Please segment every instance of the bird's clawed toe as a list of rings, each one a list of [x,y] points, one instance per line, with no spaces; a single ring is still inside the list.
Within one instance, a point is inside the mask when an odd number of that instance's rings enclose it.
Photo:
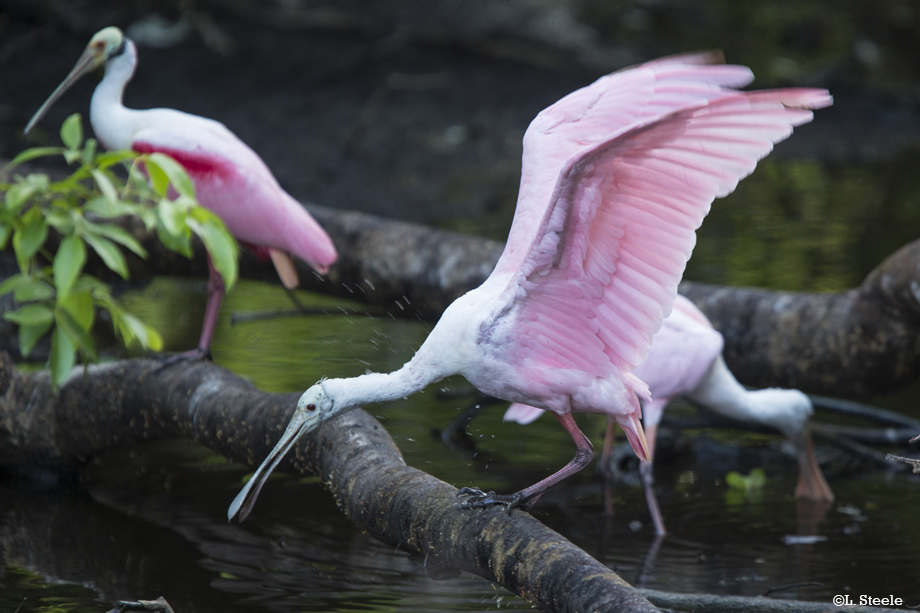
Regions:
[[[159,372],[177,364],[194,361],[202,360],[213,361],[209,350],[200,348],[195,349],[160,358],[160,363],[154,372]]]
[[[475,487],[465,487],[459,489],[457,494],[458,498],[466,498],[459,503],[459,507],[464,510],[485,508],[498,505],[505,505],[509,514],[515,508],[521,505],[524,501],[524,497],[519,493],[509,495],[497,494],[494,491],[484,492],[480,489]]]

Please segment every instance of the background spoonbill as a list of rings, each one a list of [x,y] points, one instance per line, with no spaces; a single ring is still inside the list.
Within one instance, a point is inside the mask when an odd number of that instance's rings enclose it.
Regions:
[[[606,413],[620,423],[637,455],[646,462],[651,456],[641,424],[639,397],[648,399],[648,387],[630,372],[645,359],[652,337],[671,308],[683,270],[695,243],[695,233],[715,197],[726,196],[793,127],[811,120],[812,110],[832,103],[826,90],[790,89],[743,92],[732,89],[749,83],[754,76],[745,66],[713,65],[721,56],[709,53],[664,58],[600,78],[542,111],[525,132],[521,186],[514,219],[505,249],[490,277],[479,287],[458,298],[448,308],[413,358],[397,371],[321,381],[303,393],[290,423],[276,446],[229,507],[228,516],[246,517],[267,477],[301,436],[335,414],[369,403],[399,399],[449,375],[460,374],[485,394],[551,411],[576,443],[576,456],[558,472],[510,496],[466,490],[465,507],[499,504],[530,509],[547,489],[590,463],[594,447],[574,422],[572,411]]]
[[[727,367],[722,356],[724,339],[702,312],[687,297],[677,294],[672,311],[653,338],[647,359],[632,372],[649,386],[651,399],[643,402],[643,425],[646,433],[650,455],[649,462],[640,462],[640,472],[648,506],[657,535],[665,535],[665,526],[653,490],[653,465],[657,430],[665,407],[674,397],[684,396],[720,414],[735,419],[774,427],[787,436],[795,446],[800,472],[795,497],[817,501],[833,501],[834,497],[815,458],[807,422],[814,410],[810,398],[798,390],[782,389],[746,390],[735,378]],[[504,420],[525,424],[530,423],[544,413],[540,409],[515,402],[505,413]],[[609,420],[601,462],[604,467],[608,466],[615,425]]]
[[[199,203],[216,213],[234,236],[260,254],[268,253],[285,287],[289,290],[297,286],[299,281],[291,254],[298,256],[320,273],[325,273],[337,256],[332,240],[300,203],[283,190],[260,157],[220,122],[170,109],[133,110],[122,104],[124,88],[133,76],[137,63],[136,45],[116,27],[107,27],[95,34],[72,70],[30,120],[25,129],[27,134],[65,91],[85,74],[105,64],[105,76],[95,89],[90,106],[90,120],[97,139],[108,150],[130,149],[141,153],[160,152],[175,158],[186,170],[194,184]],[[207,356],[225,286],[209,257],[208,299],[198,348],[179,356],[191,358]]]

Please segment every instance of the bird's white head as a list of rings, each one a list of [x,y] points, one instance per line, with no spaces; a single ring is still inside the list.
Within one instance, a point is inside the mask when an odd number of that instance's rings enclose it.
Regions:
[[[788,389],[768,388],[754,392],[763,409],[761,415],[765,417],[764,421],[779,429],[788,437],[794,439],[803,431],[814,410],[813,405],[809,397],[801,391],[794,389]]]
[[[68,89],[84,75],[95,70],[114,57],[121,55],[130,41],[124,35],[118,27],[108,27],[101,30],[94,35],[70,73],[39,109],[31,119],[24,130],[26,134],[38,123],[51,107],[61,96]]]
[[[281,438],[269,454],[231,504],[228,510],[228,522],[238,513],[241,523],[248,516],[262,487],[271,473],[300,438],[317,428],[320,424],[338,412],[334,402],[320,382],[308,389],[299,400],[293,416]]]

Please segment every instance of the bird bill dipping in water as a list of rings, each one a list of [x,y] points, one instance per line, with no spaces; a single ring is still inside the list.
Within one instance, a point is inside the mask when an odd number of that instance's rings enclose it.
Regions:
[[[699,226],[715,197],[726,196],[793,127],[812,120],[812,110],[832,104],[826,90],[800,88],[738,92],[754,78],[747,67],[720,64],[720,54],[702,53],[665,58],[609,75],[568,95],[539,114],[525,133],[520,193],[508,240],[496,267],[486,281],[451,304],[412,359],[392,374],[371,373],[348,379],[324,379],[304,392],[280,441],[232,503],[227,516],[246,518],[266,478],[299,438],[338,413],[370,403],[403,398],[449,375],[460,374],[485,394],[551,411],[576,443],[576,456],[558,472],[510,496],[463,488],[466,508],[502,504],[530,509],[549,488],[586,466],[593,457],[593,446],[574,421],[572,412],[605,413],[621,426],[638,457],[647,462],[651,454],[642,428],[639,398],[649,400],[648,387],[630,372],[646,358],[652,337],[670,311]]]

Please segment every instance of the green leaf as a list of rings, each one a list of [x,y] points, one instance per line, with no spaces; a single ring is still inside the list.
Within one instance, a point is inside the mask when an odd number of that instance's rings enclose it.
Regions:
[[[105,199],[113,203],[118,201],[118,195],[117,190],[108,175],[104,172],[98,169],[92,169],[92,175],[100,191]]]
[[[170,234],[166,231],[162,224],[157,224],[157,234],[160,241],[165,246],[172,251],[180,254],[190,259],[193,255],[191,244],[190,236],[183,234],[176,235]]]
[[[91,329],[94,318],[94,309],[93,298],[90,291],[83,291],[79,292],[72,292],[63,298],[59,298],[58,303],[64,309],[72,316],[79,327],[88,333]]]
[[[0,223],[0,250],[6,249],[9,239],[12,234],[13,229],[11,225],[4,223]]]
[[[65,120],[62,126],[60,133],[61,138],[66,147],[71,150],[75,150],[79,148],[83,139],[83,133],[80,113],[74,113]]]
[[[47,211],[45,215],[45,221],[63,235],[71,235],[74,231],[74,213],[70,210],[59,208],[54,208]]]
[[[238,276],[238,247],[236,241],[216,214],[205,208],[198,206],[191,211],[188,217],[188,227],[201,238],[210,256],[215,267],[223,279],[227,289],[233,288]]]
[[[18,183],[11,186],[6,192],[4,200],[5,208],[12,213],[18,213],[23,206],[37,191],[37,186],[26,183]]]
[[[114,272],[120,275],[123,279],[127,279],[129,275],[126,261],[123,254],[116,244],[104,237],[88,233],[84,235],[86,241],[101,258],[107,267]]]
[[[129,215],[136,215],[141,216],[146,210],[145,208],[133,203],[121,200],[113,201],[101,196],[89,199],[84,206],[84,211],[92,213],[100,217],[107,218],[111,218]]]
[[[118,163],[129,159],[136,158],[138,154],[129,150],[117,150],[119,151],[104,152],[96,156],[95,161],[95,165],[100,169],[104,170]]]
[[[23,278],[23,282],[14,290],[14,299],[20,302],[27,302],[39,300],[48,300],[54,297],[54,290],[49,284],[39,279],[33,278]],[[2,294],[2,288],[0,288],[0,294]]]
[[[82,153],[82,161],[84,165],[92,165],[97,149],[98,144],[95,139],[90,138],[85,142]]]
[[[20,346],[20,352],[24,358],[28,356],[36,344],[48,331],[51,327],[51,320],[46,323],[33,325],[20,325],[18,329],[18,334]]]
[[[154,190],[158,196],[166,198],[169,186],[169,180],[168,176],[159,165],[152,163],[147,159],[144,164],[151,184]]]
[[[23,225],[14,232],[13,239],[13,245],[20,268],[24,272],[28,270],[30,260],[43,245],[47,237],[48,229],[39,209],[33,208],[22,216]]]
[[[84,329],[74,316],[65,308],[60,308],[55,311],[55,316],[56,330],[63,330],[68,338],[72,341],[84,356],[93,361],[98,359],[95,347],[94,342],[89,334],[88,329]]]
[[[33,148],[27,149],[19,154],[12,160],[7,168],[11,168],[19,164],[41,157],[62,154],[66,149],[59,147],[37,147]]]
[[[20,273],[17,273],[5,279],[0,285],[0,296],[13,291],[17,290],[30,280],[30,278],[25,276]]]
[[[56,392],[62,383],[66,380],[73,368],[76,362],[76,344],[61,327],[57,327],[52,331],[51,352],[49,363],[53,388]]]
[[[15,311],[7,312],[3,314],[3,318],[19,325],[33,325],[50,324],[53,318],[53,310],[47,305],[39,303],[26,305]]]
[[[180,195],[191,198],[195,198],[195,192],[194,185],[191,180],[186,171],[176,160],[162,153],[152,153],[147,156],[147,166],[148,172],[154,167],[158,168],[168,179],[170,186]],[[159,195],[165,195],[165,191]]]
[[[91,223],[86,226],[87,231],[97,235],[103,236],[118,243],[127,248],[139,256],[146,258],[146,252],[138,240],[125,230],[119,226],[108,224],[95,224]]]
[[[120,329],[127,342],[127,334],[124,333],[128,331],[132,337],[138,341],[142,347],[155,351],[161,351],[163,347],[163,340],[159,333],[153,328],[145,324],[135,317],[127,313],[122,312],[120,319]]]
[[[62,240],[54,259],[53,266],[54,283],[58,294],[58,301],[66,297],[83,268],[86,260],[86,249],[83,239],[78,236],[68,236]]]

